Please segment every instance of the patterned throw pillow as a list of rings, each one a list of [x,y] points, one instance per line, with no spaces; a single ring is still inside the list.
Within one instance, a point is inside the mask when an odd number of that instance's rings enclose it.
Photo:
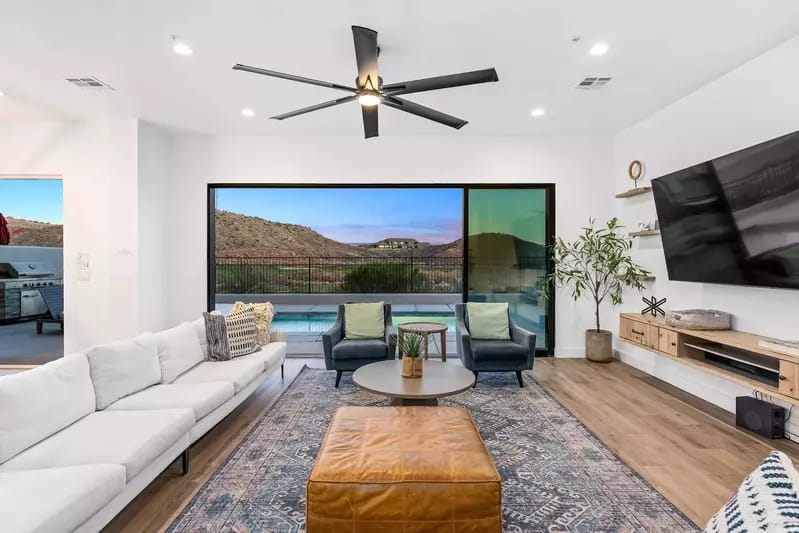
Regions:
[[[799,486],[799,476],[790,459],[781,452],[773,451],[754,472],[749,475],[725,506],[714,515],[706,526],[705,533],[715,533],[778,532],[799,531],[799,498],[796,493]]]
[[[205,320],[206,334],[208,342],[208,360],[213,361],[223,361],[256,352],[260,348],[257,339],[257,331],[254,312],[249,310],[245,310],[237,313],[232,313],[226,316],[220,314],[208,313],[203,314]]]
[[[252,310],[255,315],[258,342],[261,346],[270,343],[271,324],[275,314],[273,305],[269,302],[261,303],[250,303],[236,302],[231,310],[231,314],[246,310]]]

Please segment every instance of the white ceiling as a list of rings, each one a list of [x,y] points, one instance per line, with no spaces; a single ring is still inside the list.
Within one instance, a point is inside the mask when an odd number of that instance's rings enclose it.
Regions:
[[[392,109],[380,109],[380,135],[523,135],[616,132],[791,37],[799,33],[799,0],[674,0],[659,2],[636,0],[479,0],[269,0],[44,0],[34,1],[0,0],[0,91],[0,121],[49,115],[72,118],[122,117],[139,118],[185,130],[234,134],[363,135],[358,104],[348,104],[279,122],[266,117],[342,96],[339,91],[233,71],[230,66],[238,62],[352,86],[356,73],[350,25],[357,24],[377,29],[381,46],[380,73],[386,83],[491,67],[497,68],[500,82],[412,95],[407,98],[471,121],[460,132]],[[114,93],[83,91],[65,82],[64,77],[93,75],[117,89]],[[613,76],[612,82],[599,91],[578,91],[573,86],[588,75]],[[196,50],[192,57],[179,57],[171,51],[170,34],[181,34]],[[611,51],[603,57],[588,56],[588,48],[597,41],[608,42]],[[546,117],[531,119],[529,110],[536,106],[546,107]],[[253,107],[258,117],[247,120],[240,116],[241,107]],[[570,42],[573,35],[582,36],[578,44]]]

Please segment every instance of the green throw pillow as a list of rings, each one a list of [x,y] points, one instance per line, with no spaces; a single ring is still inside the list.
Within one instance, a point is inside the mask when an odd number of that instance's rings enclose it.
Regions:
[[[384,313],[384,305],[382,301],[377,303],[361,303],[345,304],[344,309],[345,339],[370,339],[383,338],[385,334]]]
[[[510,340],[508,307],[508,303],[482,303],[468,302],[467,307],[469,330],[472,338],[480,340]]]

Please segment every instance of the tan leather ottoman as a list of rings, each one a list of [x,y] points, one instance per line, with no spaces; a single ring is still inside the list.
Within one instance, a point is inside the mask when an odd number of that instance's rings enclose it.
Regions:
[[[467,409],[452,407],[342,407],[337,410],[324,439],[307,484],[307,533],[336,532],[429,533],[501,532],[501,493],[500,478]]]

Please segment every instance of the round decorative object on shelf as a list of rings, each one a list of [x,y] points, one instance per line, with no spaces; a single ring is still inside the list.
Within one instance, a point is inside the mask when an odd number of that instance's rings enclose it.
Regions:
[[[634,181],[636,187],[639,179],[643,176],[644,172],[644,168],[642,162],[638,160],[633,160],[628,167],[628,177]]]

